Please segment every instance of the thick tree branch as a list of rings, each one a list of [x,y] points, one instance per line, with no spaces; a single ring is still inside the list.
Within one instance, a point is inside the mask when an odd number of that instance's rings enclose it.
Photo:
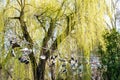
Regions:
[[[26,41],[30,43],[28,46],[30,49],[33,49],[33,41],[30,36],[27,30],[27,27],[24,21],[22,16],[20,16],[19,22],[20,20],[21,27],[23,34],[23,35],[26,40]],[[34,80],[37,76],[36,73],[36,69],[37,65],[35,57],[33,51],[29,56],[32,66],[34,75]]]
[[[24,20],[24,6],[26,5],[21,5],[21,10],[19,20],[21,27],[23,35],[27,42],[31,43],[29,45],[28,43],[28,48],[33,49],[33,41],[29,34],[28,29],[27,31],[27,26]],[[37,65],[35,57],[33,51],[32,51],[30,55],[29,53],[29,56],[31,63],[33,71],[34,79],[35,80],[36,80],[37,76],[36,71]],[[22,4],[22,0],[21,0],[21,4]]]
[[[51,46],[51,48],[49,49],[56,50],[57,48],[57,46],[66,38],[67,38],[67,35],[68,37],[71,32],[69,28],[72,27],[73,31],[74,29],[75,22],[72,23],[74,24],[70,24],[70,18],[72,14],[68,16],[66,16],[67,23],[67,27],[66,28],[62,33],[62,34],[57,37]],[[60,43],[58,45],[57,41],[59,39],[60,39]],[[63,37],[61,36],[64,36],[66,33],[66,37]],[[61,40],[61,37],[63,38]]]
[[[43,24],[41,20],[40,20],[38,15],[35,15],[36,18],[41,25],[45,32],[46,32],[45,26]]]
[[[51,52],[50,50],[46,49],[44,49],[42,48],[41,51],[40,57],[37,69],[38,80],[44,80],[45,68],[46,62],[50,56]],[[46,31],[45,36],[43,40],[42,46],[43,47],[45,48],[49,48],[48,45],[48,43],[53,36],[55,28],[55,23],[57,22],[60,11],[58,8],[58,12],[56,16],[54,17],[56,18],[49,18],[51,19],[49,23],[50,25],[47,32]],[[67,19],[67,23],[68,21],[66,29],[63,33],[63,34],[60,35],[54,42],[51,46],[50,49],[54,50],[57,49],[58,44],[57,43],[57,39],[61,37],[62,35],[66,34],[68,37],[69,33],[69,25],[70,27],[69,23],[70,24],[68,20]],[[41,16],[43,16],[41,14],[37,16],[36,17],[40,23],[39,18]],[[45,56],[45,59],[42,59],[41,56]],[[61,8],[63,5],[62,3],[62,5]]]
[[[50,26],[47,33],[46,33],[44,38],[43,41],[42,47],[48,48],[48,41],[52,38],[55,27],[54,22],[55,24],[54,20],[51,19]],[[50,57],[48,55],[50,54],[46,54],[46,52],[47,50],[42,49],[41,52],[41,56],[43,53],[46,57]],[[49,52],[48,51],[48,53],[49,53]]]
[[[20,17],[7,17],[10,19],[20,19]]]
[[[42,56],[43,55],[47,58],[43,59],[41,57],[39,60],[38,66],[37,69],[38,80],[44,80],[45,68],[46,62],[50,55],[50,50],[47,50],[42,48],[41,51],[40,57]],[[48,48],[48,41],[52,38],[55,27],[54,23],[55,25],[55,22],[51,17],[50,26],[48,29],[48,32],[45,33],[45,36],[43,40],[42,47],[47,48]]]

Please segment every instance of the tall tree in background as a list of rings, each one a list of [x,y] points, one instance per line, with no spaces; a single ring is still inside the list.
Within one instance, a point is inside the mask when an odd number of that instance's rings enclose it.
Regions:
[[[106,45],[105,46],[106,50],[103,50],[101,46],[99,49],[99,53],[101,53],[101,58],[102,66],[106,69],[103,73],[103,78],[106,80],[114,80],[112,79],[116,80],[120,79],[119,75],[119,71],[116,70],[118,70],[120,65],[119,62],[119,45],[120,41],[118,40],[120,40],[119,27],[119,23],[120,17],[119,19],[120,14],[119,16],[120,8],[119,10],[120,1],[118,0],[112,0],[108,2],[107,3],[106,9],[107,7],[107,9],[105,17],[107,19],[105,20],[106,22],[108,30],[107,28],[106,32],[103,37],[104,37],[105,43]]]
[[[85,0],[83,1],[79,1],[77,2],[79,6],[78,11],[77,11],[79,16],[80,16],[78,20],[78,26],[79,26],[77,30],[78,30],[78,33],[76,34],[76,38],[78,42],[78,44],[83,51],[84,57],[83,63],[84,67],[84,71],[82,71],[86,73],[83,73],[83,80],[90,80],[91,76],[90,65],[90,54],[92,50],[96,45],[99,41],[100,43],[100,44],[104,45],[104,42],[102,36],[101,36],[104,31],[105,27],[104,22],[104,18],[103,16],[105,12],[105,2],[104,0],[100,1],[92,0],[93,1],[89,0]]]
[[[107,10],[105,15],[106,21],[106,23],[109,29],[115,28],[113,29],[120,29],[118,27],[120,26],[118,26],[120,22],[119,23],[120,17],[119,18],[120,14],[119,16],[120,11],[119,6],[120,5],[120,1],[118,0],[110,0],[112,1],[108,1],[106,7]]]

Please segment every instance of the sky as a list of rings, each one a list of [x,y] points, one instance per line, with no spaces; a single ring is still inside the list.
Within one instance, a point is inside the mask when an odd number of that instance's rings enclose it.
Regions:
[[[114,21],[115,19],[114,14],[117,15],[116,18],[117,16],[116,23],[116,27],[118,31],[120,31],[120,0],[111,0],[106,0],[106,5],[107,3],[108,7],[112,9],[111,10],[113,13],[112,17]],[[110,18],[107,14],[104,16],[107,23],[108,25],[109,23],[109,25],[112,29],[112,25],[110,19]],[[112,1],[115,3],[115,1],[117,1],[117,4],[115,6],[115,11],[112,11],[114,9],[111,8],[113,5]],[[118,15],[119,15],[119,16],[118,16]]]

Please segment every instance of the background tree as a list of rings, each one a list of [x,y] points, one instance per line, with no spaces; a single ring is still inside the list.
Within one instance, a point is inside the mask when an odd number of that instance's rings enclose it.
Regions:
[[[118,32],[117,33],[116,29],[112,28],[114,29],[110,30],[110,32],[106,32],[104,36],[105,41],[106,45],[106,51],[102,50],[102,48],[98,48],[101,49],[99,51],[101,54],[101,59],[103,68],[104,66],[105,71],[103,73],[103,78],[107,80],[120,79],[119,76],[119,71],[115,71],[118,70],[120,66],[119,61],[119,42],[120,36]]]
[[[107,10],[106,14],[107,13],[105,17],[106,18],[105,22],[106,20],[107,28],[108,28],[104,34],[103,36],[105,41],[105,49],[107,50],[103,50],[101,46],[99,49],[99,53],[101,53],[101,58],[102,64],[101,62],[103,69],[104,67],[105,71],[103,70],[104,71],[103,74],[103,78],[107,80],[119,79],[119,75],[118,71],[116,72],[117,69],[119,69],[119,37],[120,39],[119,32],[119,24],[118,26],[119,22],[119,10],[120,12],[118,5],[119,7],[119,0],[112,0],[109,2],[107,2],[107,7],[106,5]]]

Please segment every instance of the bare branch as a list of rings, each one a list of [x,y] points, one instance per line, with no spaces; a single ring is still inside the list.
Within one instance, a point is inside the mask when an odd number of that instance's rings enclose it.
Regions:
[[[23,5],[22,0],[20,0],[21,4],[22,5]]]
[[[23,4],[25,7],[25,0],[24,0]]]
[[[117,4],[119,1],[120,0],[117,0],[115,3]]]
[[[10,6],[13,8],[19,12],[21,11],[17,8],[13,6]]]
[[[25,4],[26,6],[30,6],[34,8],[36,8],[36,7],[30,4]]]
[[[19,0],[17,0],[17,1],[19,5],[20,7],[21,5],[21,4]]]
[[[56,20],[58,16],[60,12],[60,11],[62,8],[65,2],[66,1],[63,1],[59,9],[58,10],[57,14],[55,18]]]
[[[36,17],[38,21],[41,25],[45,32],[46,32],[46,30],[42,22],[38,17],[38,16],[35,15],[35,17]]]
[[[71,33],[71,31],[69,31],[70,24],[69,26],[70,22],[69,20],[70,18],[69,19],[70,16],[71,15],[67,16],[66,17],[67,23],[67,27],[66,28],[62,33],[62,34],[57,37],[51,46],[50,49],[55,50],[57,49],[57,46],[66,38],[67,38],[67,35],[68,37]],[[57,40],[61,38],[61,36],[62,38],[61,42],[58,44],[57,41]],[[72,23],[74,24],[70,26],[73,26],[73,30],[74,28],[75,23]],[[65,34],[66,34],[66,37],[63,37],[62,36]]]
[[[109,29],[111,29],[110,23],[109,25],[105,20],[105,22]]]
[[[33,16],[39,17],[43,15],[43,14],[47,12],[47,10],[43,11],[41,14],[37,14]]]
[[[20,19],[20,17],[9,17],[9,19]]]

